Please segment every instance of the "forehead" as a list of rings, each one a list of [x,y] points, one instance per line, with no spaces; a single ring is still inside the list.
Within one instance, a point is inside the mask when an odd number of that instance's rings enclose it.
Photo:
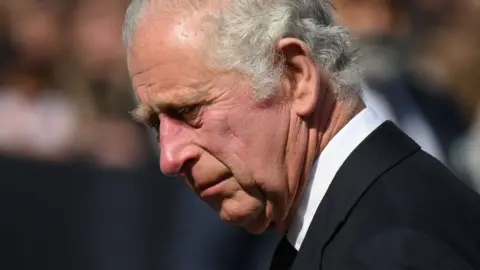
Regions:
[[[157,14],[146,16],[140,23],[133,39],[128,53],[129,63],[129,69],[132,76],[133,83],[141,100],[144,100],[141,96],[144,89],[161,89],[188,88],[205,82],[208,77],[208,70],[205,68],[202,50],[202,36],[201,27],[198,27],[201,14],[193,14],[189,16],[177,16],[169,15],[161,16]]]
[[[184,12],[170,13],[161,10],[155,11],[152,10],[146,13],[139,21],[130,46],[128,49],[128,55],[130,70],[133,74],[137,73],[149,68],[147,63],[152,62],[164,62],[170,60],[165,58],[180,56],[184,56],[190,52],[200,52],[203,44],[202,22],[204,17],[204,12],[197,11],[193,11],[189,13]]]

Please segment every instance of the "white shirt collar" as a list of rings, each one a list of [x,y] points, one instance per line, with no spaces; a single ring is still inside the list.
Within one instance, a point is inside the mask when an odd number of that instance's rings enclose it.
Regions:
[[[339,131],[320,154],[313,165],[312,172],[306,187],[302,198],[287,235],[289,242],[298,250],[299,250],[315,213],[337,172],[348,157],[359,145],[366,137],[382,124],[385,120],[378,116],[373,109],[367,107],[353,118],[348,124]]]

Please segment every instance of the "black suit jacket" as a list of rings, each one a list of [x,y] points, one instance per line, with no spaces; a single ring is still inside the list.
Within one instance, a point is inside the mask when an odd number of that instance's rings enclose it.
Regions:
[[[291,267],[282,269],[305,270],[313,269],[332,270],[433,270],[480,269],[480,196],[466,186],[438,161],[421,150],[417,144],[390,122],[386,122],[377,129],[359,145],[340,168],[320,205],[308,230],[304,241]],[[274,256],[273,268],[281,269],[286,256]]]

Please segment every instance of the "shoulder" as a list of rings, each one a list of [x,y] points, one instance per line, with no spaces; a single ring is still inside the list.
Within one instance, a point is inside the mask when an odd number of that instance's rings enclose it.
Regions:
[[[381,196],[383,201],[390,202],[392,207],[408,207],[417,208],[421,206],[428,208],[438,208],[442,206],[462,204],[462,206],[471,206],[480,204],[480,196],[459,179],[454,173],[435,158],[423,151],[419,151],[405,159],[380,176],[372,187],[366,192],[365,197],[372,196],[376,197]]]
[[[480,225],[480,196],[459,179],[448,169],[437,160],[423,151],[419,151],[387,171],[366,191],[351,211],[346,223],[352,222],[351,226],[358,226],[359,228],[374,227],[379,230],[385,228],[402,226],[412,228],[416,228],[427,231],[434,230],[444,234],[454,232],[456,236],[464,236],[461,228],[473,228]],[[474,238],[480,237],[476,232]]]
[[[420,255],[428,248],[449,254],[447,246],[470,260],[480,263],[477,257],[479,251],[480,235],[477,228],[480,224],[480,196],[466,186],[438,161],[423,151],[419,151],[398,163],[380,176],[365,192],[352,208],[339,229],[325,250],[325,263],[329,265],[337,265],[344,260],[340,259],[347,253],[354,257],[363,256],[361,249],[372,253],[368,256],[391,254],[392,258],[384,257],[392,260],[401,255],[409,256],[415,254],[403,253],[402,249],[418,250]],[[437,246],[443,247],[437,250]]]
[[[447,244],[439,239],[422,232],[406,228],[398,228],[382,232],[358,244],[347,253],[343,259],[338,269],[341,270],[353,269],[357,270],[364,269],[388,269],[392,270],[423,269],[432,269],[445,270],[456,269],[461,270],[474,269],[466,260]]]

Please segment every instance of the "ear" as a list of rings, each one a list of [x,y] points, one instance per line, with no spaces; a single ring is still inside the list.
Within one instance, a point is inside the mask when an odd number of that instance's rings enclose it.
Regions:
[[[318,92],[319,78],[316,65],[311,56],[310,51],[305,43],[295,38],[282,38],[277,44],[276,49],[277,53],[283,57],[284,61],[286,77],[288,81],[287,85],[288,89],[287,90],[292,99],[292,107],[296,114],[302,117],[310,116],[315,109],[318,97]]]

